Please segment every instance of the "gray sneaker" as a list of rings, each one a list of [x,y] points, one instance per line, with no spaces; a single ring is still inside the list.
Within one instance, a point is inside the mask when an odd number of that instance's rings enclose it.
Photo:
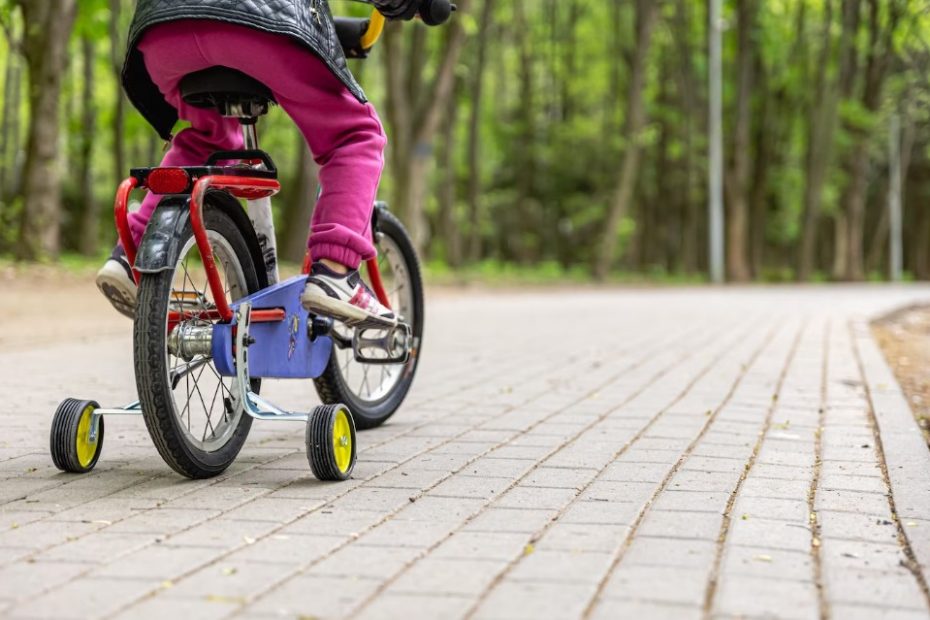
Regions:
[[[336,319],[351,327],[388,328],[396,326],[398,322],[396,315],[388,308],[382,305],[374,294],[361,279],[357,271],[352,271],[346,274],[338,274],[321,263],[314,263],[301,299],[304,308],[311,312]]]
[[[99,289],[117,311],[130,318],[134,318],[137,293],[137,286],[133,277],[132,270],[121,246],[117,245],[103,266],[97,273],[96,284]]]

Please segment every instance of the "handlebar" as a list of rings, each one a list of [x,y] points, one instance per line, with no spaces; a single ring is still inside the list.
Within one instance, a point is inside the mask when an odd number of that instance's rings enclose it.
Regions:
[[[418,10],[418,15],[425,25],[432,26],[438,26],[448,21],[452,14],[457,8],[455,4],[449,0],[421,0]],[[374,46],[382,35],[386,19],[377,9],[373,8],[367,28],[359,41],[361,48],[366,52]],[[372,0],[354,0],[362,3],[372,5],[374,4]]]

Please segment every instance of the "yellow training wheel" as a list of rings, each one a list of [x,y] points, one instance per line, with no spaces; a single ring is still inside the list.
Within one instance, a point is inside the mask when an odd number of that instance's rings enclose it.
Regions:
[[[50,431],[50,451],[55,466],[62,471],[74,473],[86,473],[96,465],[103,444],[104,424],[102,416],[94,416],[94,411],[99,408],[99,404],[93,401],[81,400],[69,398],[63,401],[54,414]]]
[[[318,406],[312,411],[307,422],[306,433],[307,457],[314,475],[319,479],[325,481],[342,481],[349,478],[356,463],[356,429],[351,413],[345,405],[339,404]]]

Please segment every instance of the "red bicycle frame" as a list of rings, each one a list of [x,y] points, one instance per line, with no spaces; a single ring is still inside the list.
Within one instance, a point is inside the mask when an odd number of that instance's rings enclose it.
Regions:
[[[231,322],[233,317],[213,255],[213,251],[203,219],[203,200],[208,189],[224,190],[237,197],[251,200],[271,196],[280,191],[280,184],[276,179],[227,175],[207,175],[196,180],[191,194],[190,207],[191,223],[195,239],[206,273],[208,282],[217,310],[204,312],[200,318]],[[130,193],[139,185],[138,178],[131,176],[123,181],[118,188],[114,205],[114,217],[119,238],[129,263],[135,265],[137,251],[128,221],[128,205]],[[380,302],[389,309],[390,305],[385,291],[376,259],[372,258],[366,264],[372,287]],[[285,319],[285,313],[279,309],[253,310],[251,317],[253,322],[279,321]],[[181,313],[171,312],[168,318],[169,324],[176,323],[182,319]],[[309,273],[310,260],[309,251],[305,257],[302,273]],[[133,268],[133,276],[138,285],[139,273]]]

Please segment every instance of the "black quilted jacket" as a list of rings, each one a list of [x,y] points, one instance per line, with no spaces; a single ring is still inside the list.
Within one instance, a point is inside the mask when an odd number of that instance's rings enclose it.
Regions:
[[[327,0],[138,0],[135,14],[130,30],[127,56],[122,73],[122,82],[129,99],[165,140],[170,139],[171,131],[178,118],[177,111],[163,97],[146,70],[142,55],[136,47],[144,31],[153,25],[180,19],[207,19],[225,21],[295,38],[318,55],[359,101],[366,101],[364,93],[350,72],[336,34]]]

